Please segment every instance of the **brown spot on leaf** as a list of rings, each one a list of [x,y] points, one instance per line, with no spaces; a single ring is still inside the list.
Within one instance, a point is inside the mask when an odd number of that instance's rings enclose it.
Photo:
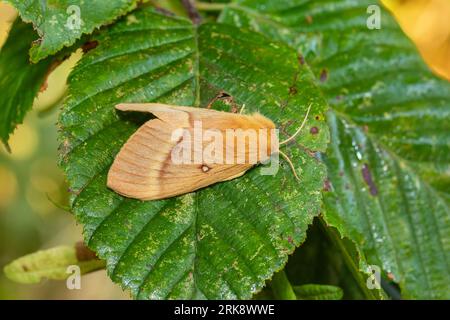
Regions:
[[[313,17],[310,15],[309,15],[305,17],[305,19],[308,24],[312,24],[313,22]]]
[[[304,65],[305,64],[305,60],[303,55],[299,54],[298,56],[298,60],[300,65]]]
[[[328,178],[324,180],[323,191],[327,192],[331,191],[331,183],[329,179],[330,178]]]
[[[317,127],[313,127],[310,129],[310,133],[314,135],[318,134],[319,130]]]
[[[22,265],[22,268],[24,272],[30,271],[29,270],[29,269],[26,265]]]
[[[99,44],[97,40],[92,40],[94,41],[87,41],[86,44],[85,42],[81,48],[83,52],[83,53],[87,54],[86,53],[96,48],[98,45]]]
[[[292,95],[296,95],[298,92],[297,88],[295,86],[291,86],[289,89],[289,94]]]
[[[86,261],[98,259],[95,252],[94,252],[85,246],[83,242],[77,242],[75,246],[76,257],[78,261]]]
[[[290,236],[288,236],[288,239],[287,239],[290,244],[294,245],[295,244],[292,237]]]
[[[366,164],[364,164],[362,168],[362,174],[364,181],[365,181],[369,188],[370,194],[373,196],[377,196],[378,194],[378,190],[372,178],[372,175],[368,165]]]
[[[71,188],[69,188],[67,189],[68,193],[75,195],[79,195],[81,191],[81,189],[75,190]]]
[[[325,82],[328,78],[328,71],[326,69],[322,69],[322,70],[320,74],[320,80],[321,82]]]

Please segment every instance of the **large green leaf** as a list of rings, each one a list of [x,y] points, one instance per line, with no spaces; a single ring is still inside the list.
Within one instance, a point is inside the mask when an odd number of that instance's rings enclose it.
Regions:
[[[28,57],[28,51],[32,41],[36,39],[36,35],[31,26],[25,24],[18,19],[13,25],[9,33],[8,39],[0,50],[0,138],[5,145],[7,145],[9,136],[18,124],[22,123],[26,113],[32,108],[33,101],[45,79],[47,73],[52,62],[48,59],[34,65],[30,64]]]
[[[112,279],[131,291],[136,298],[248,298],[262,287],[274,272],[282,268],[289,254],[304,240],[308,225],[319,211],[325,171],[324,165],[316,158],[317,152],[325,152],[329,135],[324,115],[327,105],[314,81],[314,77],[307,66],[299,62],[296,51],[280,43],[267,41],[263,36],[227,25],[207,24],[196,27],[188,20],[168,16],[146,9],[134,13],[133,24],[126,18],[98,36],[98,47],[84,56],[69,78],[69,95],[60,118],[61,132],[61,162],[68,178],[72,193],[72,208],[78,221],[84,224],[84,234],[87,244],[107,261],[107,268]],[[297,181],[285,161],[276,176],[260,175],[260,167],[255,168],[240,178],[204,189],[198,192],[166,200],[144,202],[121,197],[106,187],[106,175],[114,157],[122,145],[146,118],[139,115],[118,113],[113,107],[119,102],[147,102],[154,101],[181,105],[204,106],[222,90],[232,96],[237,104],[245,106],[245,112],[259,111],[275,121],[286,137],[294,132],[304,117],[309,103],[313,106],[303,134],[284,150],[291,156],[301,180]]]
[[[95,29],[112,22],[118,17],[127,13],[136,7],[138,0],[85,1],[81,0],[48,0],[44,1],[30,0],[5,0],[17,8],[22,19],[26,22],[31,22],[41,38],[33,46],[30,51],[31,61],[36,62],[42,59],[57,52],[64,47],[69,47],[84,34],[91,34]],[[134,20],[129,20],[129,23],[134,23]]]
[[[301,52],[312,67],[316,76],[321,79],[323,89],[333,109],[329,116],[332,140],[330,151],[326,158],[330,182],[325,198],[326,206],[325,216],[327,221],[338,228],[341,233],[355,241],[370,263],[379,265],[401,285],[403,296],[407,298],[449,298],[450,270],[449,266],[450,254],[450,151],[450,84],[432,75],[419,56],[416,49],[405,36],[390,15],[381,8],[381,30],[369,30],[366,25],[368,7],[373,1],[347,0],[308,1],[304,0],[264,1],[243,0],[234,2],[222,14],[221,21],[255,30],[284,41]]]

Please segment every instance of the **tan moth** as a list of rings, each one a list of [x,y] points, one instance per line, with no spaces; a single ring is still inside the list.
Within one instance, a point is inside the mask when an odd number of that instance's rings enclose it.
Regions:
[[[230,180],[241,176],[254,165],[269,161],[274,154],[280,154],[286,158],[297,178],[292,163],[286,155],[279,150],[279,146],[287,143],[295,138],[305,124],[310,108],[310,106],[302,124],[295,134],[279,144],[275,124],[269,119],[258,113],[249,115],[225,112],[201,108],[177,106],[155,103],[145,104],[120,104],[116,106],[117,110],[147,112],[157,117],[148,121],[135,132],[122,147],[115,159],[108,173],[107,186],[121,195],[142,200],[153,200],[167,198],[191,192],[218,182]]]

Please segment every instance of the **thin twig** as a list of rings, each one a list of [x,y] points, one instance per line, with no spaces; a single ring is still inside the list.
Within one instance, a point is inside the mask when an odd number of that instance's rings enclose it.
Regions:
[[[199,25],[201,21],[201,17],[198,11],[193,2],[193,0],[181,0],[181,1],[189,16],[192,21],[195,25]]]
[[[213,3],[203,2],[197,1],[196,4],[197,9],[200,11],[220,11],[224,9],[229,4],[223,3]]]

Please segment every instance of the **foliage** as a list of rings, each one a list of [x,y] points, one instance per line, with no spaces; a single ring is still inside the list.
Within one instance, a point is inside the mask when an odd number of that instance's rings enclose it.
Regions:
[[[379,265],[402,286],[404,297],[441,298],[449,297],[449,242],[450,228],[449,203],[450,177],[447,169],[450,163],[449,142],[450,120],[448,110],[450,99],[450,85],[431,74],[412,45],[388,13],[381,11],[382,30],[369,30],[366,26],[367,16],[361,14],[373,2],[369,1],[336,1],[316,2],[294,1],[239,1],[223,13],[220,20],[244,27],[248,27],[284,41],[302,52],[317,76],[333,110],[327,115],[333,141],[325,158],[329,177],[329,192],[325,193],[325,216],[327,221],[338,228],[341,234],[353,240],[371,263]]]
[[[110,23],[120,16],[130,11],[136,7],[138,0],[132,0],[92,1],[54,0],[40,1],[28,0],[6,0],[10,3],[15,6],[24,22],[31,22],[41,38],[34,42],[30,52],[31,61],[35,63],[59,51],[64,47],[69,47],[84,34],[89,34],[101,26]]]
[[[0,138],[5,145],[7,145],[9,136],[18,124],[22,123],[26,113],[30,110],[35,96],[37,95],[45,79],[47,71],[52,63],[50,59],[44,60],[37,64],[33,65],[29,64],[28,51],[31,42],[35,40],[35,35],[31,27],[19,20],[17,20],[12,27],[7,41],[0,51],[0,88],[2,93],[0,96],[0,105],[2,106],[0,114]]]
[[[330,243],[324,256],[331,262],[344,261],[347,279],[336,279],[343,288],[320,286],[311,280],[289,289],[289,281],[295,282],[296,272],[276,273],[271,288],[286,298],[341,298],[353,284],[360,288],[359,294],[367,298],[380,297],[361,287],[369,264],[381,266],[384,276],[398,283],[405,298],[448,298],[450,225],[449,117],[450,85],[433,75],[424,64],[416,50],[387,12],[381,9],[381,30],[368,30],[366,10],[371,1],[240,0],[212,6],[221,9],[219,16],[209,14],[203,18],[209,22],[197,25],[186,19],[149,7],[140,8],[90,37],[96,48],[86,53],[69,78],[69,93],[60,116],[61,164],[68,178],[72,195],[71,208],[77,220],[83,224],[86,243],[104,259],[112,279],[131,291],[136,298],[247,298],[259,291],[275,272],[283,269],[289,255],[305,240],[307,229],[322,208],[322,235]],[[115,155],[126,140],[149,117],[115,112],[114,105],[121,102],[159,102],[200,107],[208,105],[221,92],[226,92],[238,106],[245,106],[245,112],[259,111],[273,120],[286,137],[295,132],[310,103],[313,109],[301,136],[286,148],[301,179],[297,182],[285,162],[276,177],[261,176],[259,166],[240,178],[187,195],[162,201],[143,202],[123,198],[105,187],[106,175]],[[43,13],[44,8],[17,6],[23,18],[36,24],[44,42],[31,50],[32,61],[37,61],[73,43],[83,32],[87,34],[134,8],[134,1],[110,1],[108,6],[94,10],[84,17],[84,28],[76,35],[51,27],[51,12],[63,12],[66,7],[53,7]],[[23,79],[0,83],[0,89],[12,85],[18,93],[28,83],[35,83],[30,67],[43,79],[48,68],[36,69],[51,57],[34,65],[22,64]],[[21,104],[11,104],[21,116],[13,118],[1,110],[0,117],[12,129],[29,107],[37,89]],[[8,52],[18,35],[11,31],[10,40],[0,54],[0,68],[15,60]],[[310,257],[295,264],[316,269],[321,267],[320,260]],[[217,101],[212,107],[227,110],[227,105]],[[330,248],[338,248],[340,259],[330,253]],[[21,52],[31,43],[29,39],[22,42]],[[307,246],[298,250],[308,256]],[[11,129],[1,137],[6,141]]]
[[[161,201],[144,202],[122,198],[105,186],[106,174],[118,150],[139,125],[125,115],[117,113],[114,108],[116,103],[155,101],[181,105],[204,106],[223,89],[249,112],[258,110],[284,127],[289,120],[298,119],[287,131],[292,134],[305,115],[307,106],[312,103],[312,114],[323,120],[326,105],[317,88],[308,67],[298,64],[296,51],[277,43],[270,42],[260,36],[225,25],[207,24],[194,28],[189,20],[169,17],[147,8],[134,14],[135,24],[129,25],[126,19],[95,39],[99,44],[95,51],[86,55],[72,73],[69,80],[70,94],[60,120],[64,134],[62,162],[74,194],[72,207],[77,218],[84,224],[87,243],[107,261],[110,275],[139,298],[248,298],[277,270],[286,262],[287,256],[305,237],[307,226],[319,211],[320,193],[325,175],[324,167],[310,154],[296,148],[288,150],[295,162],[303,165],[297,170],[304,183],[298,183],[287,165],[274,177],[261,175],[258,168],[239,179],[219,184],[196,193]],[[315,125],[321,134],[305,134],[299,141],[307,150],[324,151],[328,137],[325,123],[312,117],[306,130]],[[252,72],[242,73],[243,68]]]
[[[95,255],[81,244],[74,246],[62,246],[36,252],[22,257],[5,266],[4,271],[7,277],[17,282],[27,284],[33,284],[38,283],[45,279],[62,280],[67,278],[70,274],[68,267],[76,265],[80,268],[80,273],[83,274],[96,270],[104,268],[104,262],[96,258]]]

